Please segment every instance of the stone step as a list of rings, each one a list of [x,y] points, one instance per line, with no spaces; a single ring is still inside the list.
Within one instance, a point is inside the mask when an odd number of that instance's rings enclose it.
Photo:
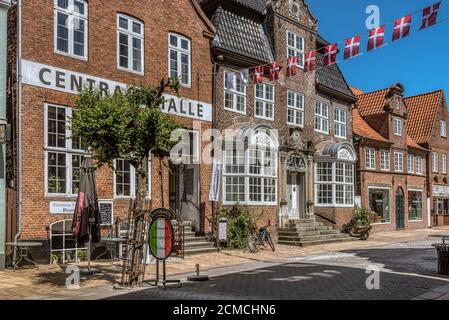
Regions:
[[[346,238],[328,239],[323,240],[305,241],[279,241],[278,243],[282,245],[286,245],[304,247],[308,246],[325,244],[334,243],[344,242],[349,241],[354,241],[358,239],[350,237],[344,237]]]
[[[210,243],[208,242],[207,242],[207,238],[205,236],[201,237],[190,236],[186,236],[184,239],[184,240],[187,244],[187,242],[192,242],[201,241],[205,242]]]
[[[187,250],[191,248],[196,248],[201,247],[208,248],[213,247],[213,244],[209,242],[203,241],[199,241],[193,242],[193,241],[191,242],[186,242],[184,245],[185,250]]]
[[[185,255],[191,255],[204,253],[213,252],[217,252],[217,250],[215,247],[211,246],[209,247],[189,249],[186,249],[185,251]]]
[[[295,236],[293,235],[300,236],[311,236],[326,235],[330,235],[341,234],[341,232],[337,230],[324,230],[320,231],[309,231],[305,232],[289,231],[288,232],[284,231],[278,233],[280,237],[281,236]]]
[[[330,234],[326,235],[315,235],[309,236],[311,235],[305,236],[300,236],[296,235],[288,236],[279,236],[279,241],[297,241],[301,242],[314,241],[321,240],[338,239],[347,238],[347,235],[341,234]]]
[[[314,227],[310,227],[288,228],[279,228],[278,232],[310,232],[323,231],[336,230],[331,227],[323,226],[318,226]]]

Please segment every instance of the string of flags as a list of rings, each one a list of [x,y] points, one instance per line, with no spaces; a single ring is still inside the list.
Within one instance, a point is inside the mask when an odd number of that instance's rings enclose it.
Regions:
[[[239,74],[228,72],[226,76],[227,85],[228,89],[235,89],[237,86],[237,79],[239,79],[241,85],[245,86],[249,84],[251,75],[254,84],[260,84],[264,79],[266,68],[268,68],[270,81],[275,81],[279,80],[282,68],[280,60],[273,63],[240,70]],[[309,52],[304,52],[304,72],[310,72],[317,69],[317,61],[318,53],[322,53],[324,60],[324,67],[330,66],[337,63],[337,55],[339,52],[339,41]],[[413,14],[409,14],[405,16],[395,20],[392,36],[393,42],[406,38],[410,35]],[[420,31],[428,28],[437,24],[437,19],[442,0],[430,6],[422,9],[422,19]],[[385,25],[369,30],[367,53],[385,46]],[[357,35],[344,40],[344,60],[351,59],[361,55],[361,35]],[[285,77],[291,77],[296,75],[298,66],[299,56],[292,56],[287,59],[285,69]]]

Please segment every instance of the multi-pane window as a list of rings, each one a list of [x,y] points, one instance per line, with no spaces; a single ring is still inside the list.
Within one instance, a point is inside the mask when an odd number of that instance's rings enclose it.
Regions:
[[[181,85],[186,86],[191,86],[191,42],[188,38],[181,36],[177,34],[169,33],[169,71],[171,79],[180,79]]]
[[[328,104],[321,101],[316,100],[315,115],[315,129],[316,131],[321,133],[328,134],[329,132],[329,106]]]
[[[135,168],[131,165],[129,161],[122,159],[115,159],[114,163],[114,167],[115,197],[119,198],[124,197],[128,198],[132,198],[136,196],[137,188],[137,172]],[[146,184],[146,198],[150,197],[151,193],[151,159],[148,162],[148,172]]]
[[[440,133],[441,137],[446,138],[447,136],[447,125],[446,121],[441,120],[440,123]]]
[[[274,85],[265,83],[255,85],[255,117],[270,120],[274,120]]]
[[[246,87],[243,83],[240,77],[235,74],[231,72],[226,71],[224,74],[224,101],[225,109],[231,111],[242,113],[246,113]]]
[[[397,118],[394,118],[394,134],[400,136],[402,136],[403,132],[402,124],[402,120]]]
[[[334,124],[335,136],[337,137],[346,139],[347,137],[347,118],[346,113],[343,109],[335,108],[334,113]]]
[[[287,95],[287,123],[290,125],[302,127],[304,126],[304,95],[288,90]]]
[[[439,171],[439,154],[435,152],[433,152],[432,155],[432,169],[433,173],[438,173]]]
[[[404,162],[404,157],[403,153],[395,152],[394,155],[394,167],[396,172],[402,172],[404,171],[403,160]]]
[[[366,148],[365,151],[365,167],[366,169],[375,170],[376,168],[375,149],[370,148]]]
[[[117,17],[117,38],[118,36],[117,47],[118,67],[132,72],[143,73],[144,49],[144,24],[140,21],[122,14],[118,14]]]
[[[382,150],[380,153],[381,157],[381,170],[384,171],[390,171],[390,153],[391,152]]]
[[[298,67],[303,68],[304,66],[304,38],[301,37],[295,33],[290,31],[287,31],[287,58],[290,58],[296,56],[298,57]]]
[[[369,209],[374,213],[373,220],[374,223],[390,223],[390,189],[385,188],[369,187]]]
[[[320,206],[354,206],[354,165],[352,164],[336,162],[318,162],[316,165],[316,179],[315,183],[316,187],[316,203]]]
[[[446,154],[442,154],[441,164],[442,168],[442,174],[446,175],[447,173],[447,156]]]
[[[414,174],[415,173],[415,169],[414,164],[415,166],[415,160],[414,156],[409,154],[408,157],[408,164],[407,162],[408,168],[408,173]]]
[[[86,153],[82,140],[73,138],[67,124],[72,114],[72,109],[67,107],[52,105],[46,105],[45,118],[46,123],[45,128],[45,149],[46,171],[46,194],[51,195],[77,195],[79,188],[82,162]]]
[[[416,174],[421,175],[423,174],[423,158],[419,156],[417,156],[416,159]]]
[[[88,3],[84,0],[55,0],[55,46],[56,52],[66,54],[85,59],[87,58],[87,35],[88,13]]]
[[[423,220],[423,193],[424,192],[420,191],[409,190],[408,195],[409,208],[408,213],[408,217],[409,221],[419,221]]]

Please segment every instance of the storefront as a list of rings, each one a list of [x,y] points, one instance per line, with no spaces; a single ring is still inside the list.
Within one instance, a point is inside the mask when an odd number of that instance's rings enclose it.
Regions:
[[[449,224],[449,186],[441,185],[433,185],[433,210],[432,215],[433,221],[436,226],[445,225]]]

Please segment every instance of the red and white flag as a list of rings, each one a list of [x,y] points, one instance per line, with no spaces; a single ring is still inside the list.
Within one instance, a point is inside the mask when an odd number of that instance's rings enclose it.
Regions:
[[[272,65],[271,63],[270,72],[270,80],[272,81],[279,80],[280,71],[281,69],[279,61],[275,61]]]
[[[315,50],[316,51],[312,51],[305,54],[305,63],[304,68],[305,72],[307,72],[315,70],[316,66],[317,51]]]
[[[357,36],[347,39],[345,44],[344,59],[349,59],[358,56],[360,51],[361,38],[359,34]]]
[[[338,47],[336,42],[335,44],[329,45],[324,48],[324,65],[327,66],[332,65],[336,63],[337,54],[338,52]]]
[[[385,34],[385,26],[380,26],[382,27],[372,29],[370,30],[368,44],[368,51],[373,51],[371,50],[377,49],[383,46],[384,42]]]
[[[438,2],[431,6],[424,9],[423,10],[423,21],[420,30],[426,29],[428,27],[436,24],[437,22],[437,17],[438,11],[440,8],[441,2]]]
[[[402,18],[396,20],[395,23],[393,33],[393,41],[396,41],[406,37],[410,34],[411,23],[412,19],[412,15],[409,15]]]
[[[287,59],[287,64],[286,77],[294,76],[298,73],[297,72],[298,56],[294,56]]]
[[[254,82],[255,84],[259,84],[259,83],[263,82],[264,76],[264,66],[259,66],[255,68],[253,76]]]

